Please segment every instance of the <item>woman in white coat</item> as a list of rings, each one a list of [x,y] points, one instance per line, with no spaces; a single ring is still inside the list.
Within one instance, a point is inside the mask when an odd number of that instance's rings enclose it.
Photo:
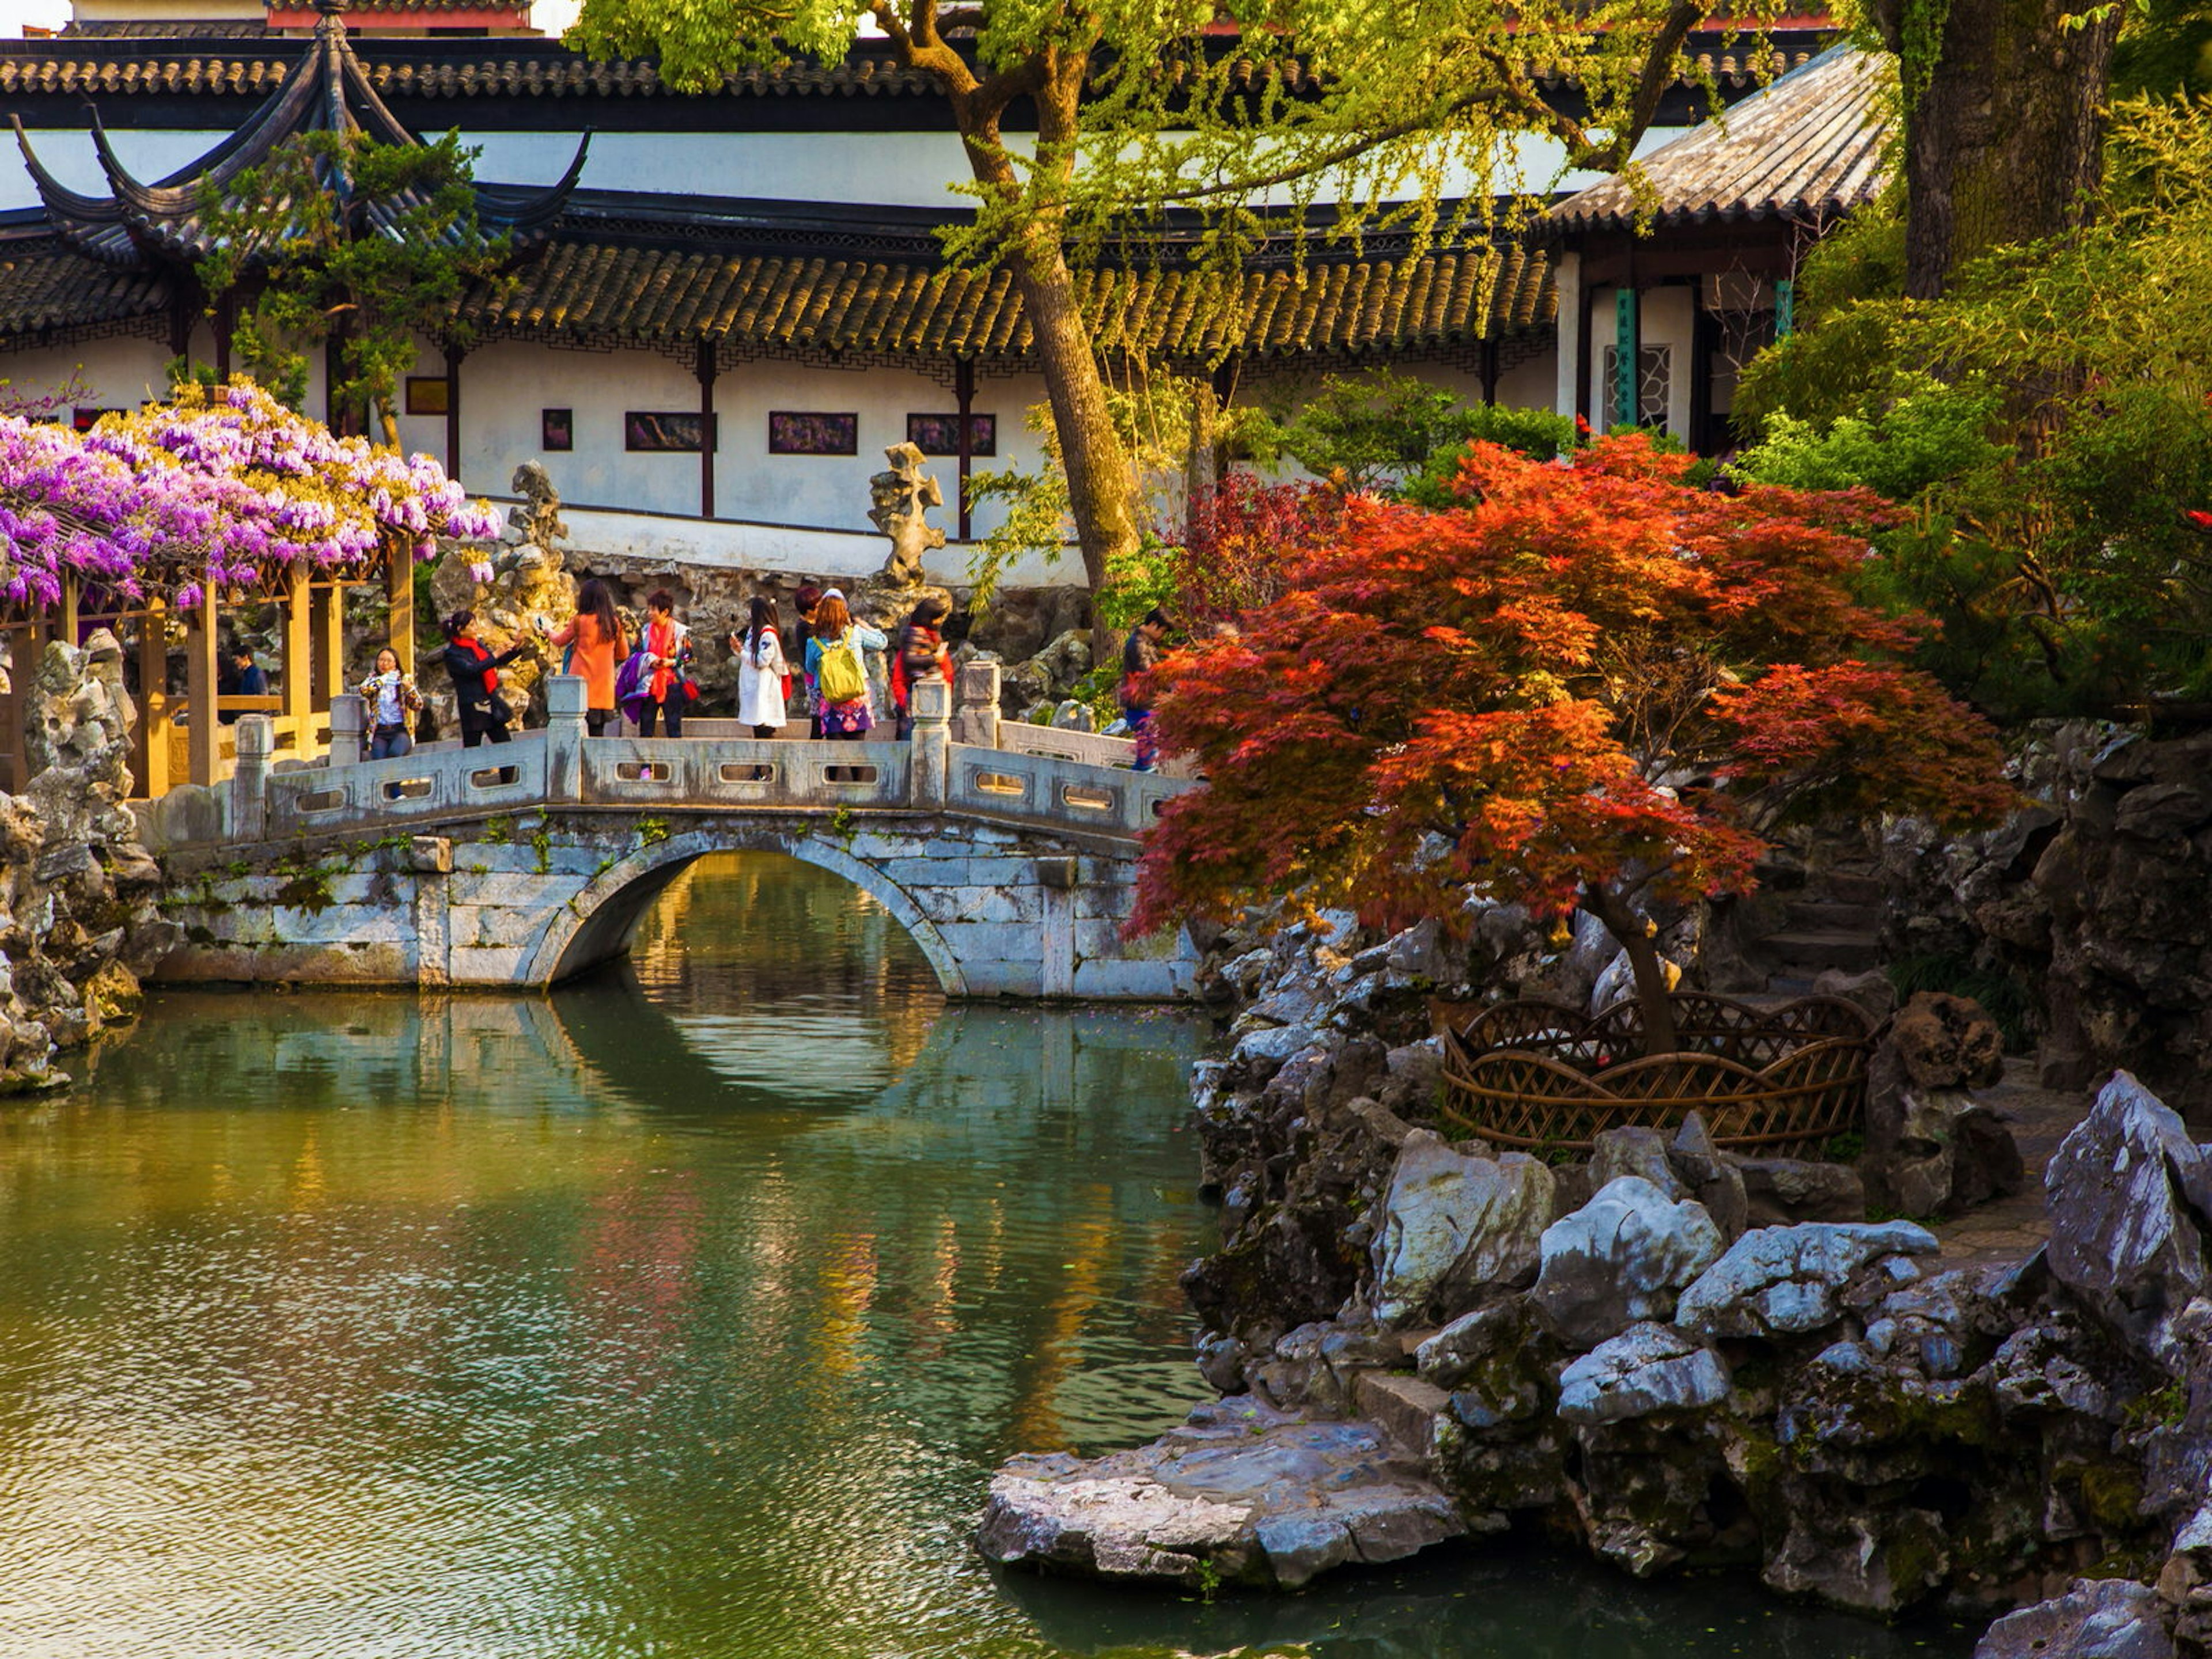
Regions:
[[[738,660],[738,696],[739,722],[750,726],[754,737],[765,738],[775,737],[785,721],[790,671],[781,644],[773,601],[763,595],[751,599],[749,626],[743,634],[732,634],[729,642]]]

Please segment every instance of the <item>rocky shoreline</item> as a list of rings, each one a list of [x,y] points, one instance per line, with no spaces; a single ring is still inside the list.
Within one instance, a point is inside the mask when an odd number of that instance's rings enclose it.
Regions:
[[[2212,1157],[2133,1076],[2115,1074],[2044,1171],[2052,1244],[2021,1262],[1947,1269],[1923,1225],[1863,1219],[1864,1186],[1846,1166],[1741,1158],[1716,1150],[1694,1118],[1678,1133],[1613,1131],[1587,1164],[1559,1166],[1440,1134],[1428,998],[1462,971],[1427,927],[1361,948],[1346,918],[1216,960],[1239,1009],[1231,1054],[1198,1067],[1193,1093],[1208,1182],[1223,1200],[1223,1247],[1188,1271],[1202,1372],[1222,1396],[1152,1446],[1092,1459],[1017,1457],[995,1477],[978,1541],[993,1560],[1114,1578],[1295,1586],[1335,1565],[1394,1560],[1449,1536],[1516,1532],[1562,1541],[1639,1577],[1685,1568],[1748,1567],[1779,1592],[1882,1617],[1926,1606],[1995,1623],[1984,1654],[2197,1654],[2212,1644]],[[1970,1112],[1978,1033],[1893,1020],[1884,1044],[1897,1141],[1886,1170],[1926,1170],[1929,1121],[1954,1127]],[[1984,1157],[1960,1186],[1985,1191],[2002,1151]],[[1502,921],[1478,951],[1518,949]],[[1946,1158],[1989,1138],[1944,1133]],[[1948,1194],[1948,1167],[1908,1190]]]

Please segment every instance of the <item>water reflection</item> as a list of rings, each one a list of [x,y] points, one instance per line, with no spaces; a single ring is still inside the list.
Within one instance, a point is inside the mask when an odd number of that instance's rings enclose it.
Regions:
[[[1332,1655],[1474,1654],[1552,1617],[1504,1578],[1375,1579],[1283,1602],[1191,1603],[990,1576],[965,1545],[987,1472],[1010,1449],[1121,1445],[1164,1427],[1197,1393],[1176,1273],[1208,1235],[1177,1122],[1195,1030],[1175,1019],[944,1006],[921,957],[884,914],[836,879],[786,861],[748,857],[679,882],[628,970],[543,999],[166,994],[69,1096],[0,1110],[0,1654],[74,1659],[296,1655],[447,1659],[1218,1652],[1255,1642]],[[1899,1651],[1857,1626],[1852,1647],[1813,1642],[1806,1654]],[[1603,1607],[1646,1605],[1607,1579]]]

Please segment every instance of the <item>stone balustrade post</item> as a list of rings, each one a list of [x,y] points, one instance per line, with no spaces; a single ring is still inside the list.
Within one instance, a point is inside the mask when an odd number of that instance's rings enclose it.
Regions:
[[[275,725],[270,717],[264,714],[246,714],[235,725],[235,766],[230,782],[231,811],[229,830],[233,839],[256,842],[265,836],[267,822],[267,787],[275,747]]]
[[[547,681],[548,720],[547,741],[547,799],[580,802],[585,795],[584,744],[586,737],[587,684],[580,675],[553,675]]]
[[[366,700],[357,694],[345,692],[331,698],[330,712],[330,739],[326,764],[332,768],[352,765],[362,760],[368,714]]]
[[[963,664],[958,670],[951,741],[968,745],[991,748],[999,746],[1001,665],[998,661],[977,659]]]
[[[914,806],[922,810],[943,810],[949,796],[951,699],[953,688],[941,678],[932,678],[915,683],[910,694],[913,720],[911,799]]]

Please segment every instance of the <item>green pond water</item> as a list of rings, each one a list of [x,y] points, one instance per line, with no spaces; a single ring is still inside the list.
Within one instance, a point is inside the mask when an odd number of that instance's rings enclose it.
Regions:
[[[1646,1587],[1547,1554],[1454,1551],[1288,1598],[1196,1599],[994,1574],[966,1542],[990,1469],[1012,1449],[1106,1449],[1158,1433],[1200,1397],[1176,1273],[1212,1235],[1182,1123],[1185,1066],[1206,1034],[1164,1013],[947,1007],[897,925],[850,886],[764,854],[700,865],[661,901],[629,964],[548,999],[167,992],[125,1039],[84,1057],[69,1093],[0,1108],[0,1656],[7,1659],[757,1659],[914,1656],[1316,1654],[1341,1658],[1763,1654],[1834,1659],[1966,1650],[1966,1640],[1796,1611],[1729,1581]]]

